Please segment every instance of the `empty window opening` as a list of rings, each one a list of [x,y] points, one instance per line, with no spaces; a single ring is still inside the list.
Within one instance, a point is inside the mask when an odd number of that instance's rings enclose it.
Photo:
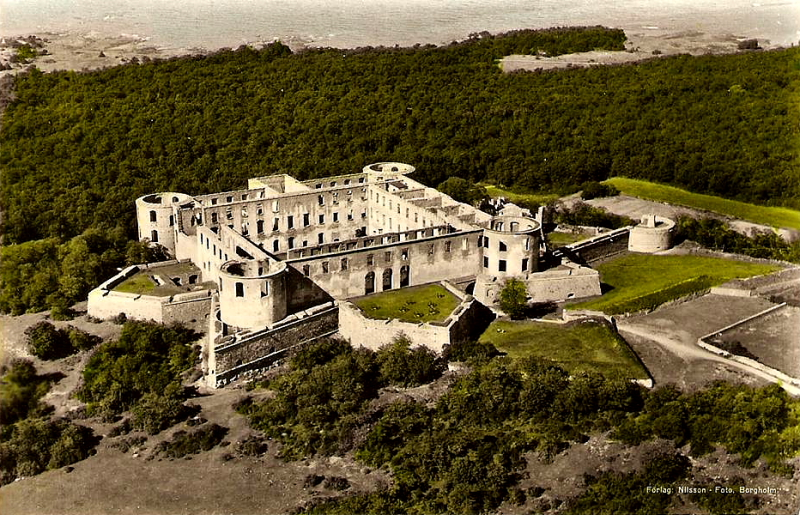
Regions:
[[[348,270],[348,259],[346,258],[342,258],[340,264],[341,271],[345,271]]]
[[[318,217],[318,222],[320,225],[325,224],[325,216],[324,214],[320,214]]]
[[[401,252],[401,259],[404,260],[408,260],[409,253],[409,249],[408,248],[404,248]]]
[[[452,245],[450,241],[446,241],[445,244],[445,251],[446,253],[450,253],[451,251],[451,245]]]
[[[384,253],[384,258],[387,263],[392,261],[392,252],[390,251],[388,251]]]
[[[235,282],[235,296],[238,297],[244,297],[244,287],[243,283],[239,282]]]
[[[374,256],[373,254],[369,254],[368,256],[367,254],[367,265],[370,266],[374,265]]]
[[[329,263],[326,261],[321,263],[322,267],[322,273],[325,274],[329,273]]]
[[[310,275],[310,265],[307,264],[302,266],[302,272],[305,277],[309,277]]]
[[[159,242],[159,238],[158,231],[156,230],[152,230],[151,233],[151,240],[154,244],[155,243]]]
[[[289,229],[293,229],[294,227],[293,215],[292,217],[291,215],[287,217],[287,228]]]
[[[407,265],[403,265],[400,270],[400,282],[399,287],[406,287],[410,285],[410,267]]]
[[[152,210],[149,213],[150,218],[150,222],[157,222],[157,215],[156,211]]]
[[[198,276],[196,275],[191,275],[188,277],[188,281],[190,285],[195,284],[197,284],[198,278]]]
[[[270,292],[270,283],[266,280],[263,285],[263,288],[261,292],[261,296],[264,297],[269,296]]]
[[[216,198],[212,198],[211,201],[211,205],[217,205],[218,199]]]
[[[310,214],[308,213],[304,213],[303,216],[303,226],[306,227],[310,225]]]
[[[483,264],[484,268],[488,268],[489,266],[489,258],[485,256],[484,256],[483,260]]]
[[[389,268],[384,270],[383,275],[382,288],[384,291],[392,289],[393,281],[393,272],[391,268]]]
[[[211,214],[211,220],[212,224],[217,224],[218,222],[218,213],[215,212]]]
[[[295,240],[294,237],[289,237],[288,240],[288,247],[289,249],[293,249]]]
[[[233,201],[233,197],[231,196],[227,196],[226,198],[226,202],[231,203]]]
[[[319,233],[318,236],[318,242],[319,244],[323,244],[324,242],[324,233]]]
[[[499,260],[499,265],[498,265],[500,273],[501,272],[505,272],[507,268],[506,267],[506,260]]]
[[[370,294],[375,292],[375,274],[372,270],[365,275],[365,294]]]
[[[262,220],[258,220],[257,223],[257,232],[258,234],[262,234],[264,231],[264,221]]]
[[[278,241],[277,239],[273,241],[273,252],[278,252],[279,250],[279,239]]]
[[[499,251],[502,252],[508,251],[507,250],[507,246],[503,241],[499,242]]]

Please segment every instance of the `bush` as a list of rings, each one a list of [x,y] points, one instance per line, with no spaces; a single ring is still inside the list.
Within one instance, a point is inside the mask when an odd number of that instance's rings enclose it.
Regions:
[[[170,458],[180,458],[188,455],[207,451],[220,444],[228,432],[226,428],[213,423],[190,432],[180,431],[175,432],[171,440],[162,442],[157,446],[156,451]]]
[[[148,392],[133,406],[132,412],[133,416],[132,424],[135,429],[145,431],[149,434],[156,434],[187,418],[192,414],[193,410],[183,404],[186,397],[182,386],[176,382],[171,382],[162,393]]]
[[[524,318],[527,308],[528,293],[526,284],[522,281],[518,279],[511,278],[506,280],[503,288],[500,293],[500,300],[499,305],[501,309],[513,319],[516,320]]]
[[[10,366],[0,378],[0,425],[6,426],[29,417],[43,414],[46,408],[40,403],[40,399],[46,394],[50,386],[50,382],[47,378],[37,375],[35,367],[30,361],[17,359],[11,362]]]
[[[65,357],[73,353],[73,349],[68,335],[65,331],[58,329],[51,323],[46,321],[42,321],[32,326],[25,330],[29,351],[35,356],[44,360],[53,360]]]
[[[619,190],[612,184],[603,184],[596,181],[591,181],[584,183],[581,187],[581,198],[584,200],[589,200],[602,197],[615,196],[619,194]]]
[[[383,346],[377,351],[376,356],[382,381],[389,384],[402,387],[412,387],[431,382],[442,375],[444,368],[444,362],[437,357],[435,352],[424,346],[419,346],[410,350],[411,342],[404,336],[399,336],[392,343]]]
[[[17,477],[24,477],[38,474],[47,469],[59,468],[87,458],[98,440],[88,428],[76,425],[64,420],[50,421],[43,418],[28,418],[11,425],[9,436],[5,436],[0,444],[0,485],[13,481]]]
[[[582,202],[578,202],[570,208],[563,207],[559,209],[556,215],[556,222],[560,224],[579,226],[604,227],[604,228],[615,229],[636,224],[633,220],[627,217],[619,216],[600,208],[596,208]]]
[[[185,398],[184,390],[171,384],[180,384],[182,372],[194,364],[197,351],[190,346],[198,336],[195,332],[180,326],[169,326],[140,322],[129,322],[124,325],[119,340],[104,343],[90,359],[83,371],[84,384],[77,393],[79,399],[88,403],[89,412],[108,418],[113,417],[131,408],[147,394],[152,394],[138,411],[138,423],[154,430],[166,420],[175,416],[179,396]],[[169,392],[168,399],[155,399]]]

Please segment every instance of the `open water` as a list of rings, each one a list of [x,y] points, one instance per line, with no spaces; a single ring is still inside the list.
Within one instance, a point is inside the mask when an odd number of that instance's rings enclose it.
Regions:
[[[216,48],[279,38],[283,41],[335,47],[429,43],[439,44],[466,37],[470,33],[485,30],[496,32],[522,28],[601,24],[628,29],[690,31],[760,38],[775,44],[788,45],[800,41],[800,0],[414,0],[0,0],[0,35],[20,35],[32,33],[94,33],[105,36],[134,35],[147,39],[157,46],[172,48]]]

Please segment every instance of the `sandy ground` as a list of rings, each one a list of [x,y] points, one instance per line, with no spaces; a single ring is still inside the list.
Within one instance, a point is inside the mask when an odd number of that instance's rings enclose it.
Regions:
[[[112,37],[95,32],[82,33],[44,33],[33,36],[26,35],[4,37],[0,42],[0,76],[16,73],[34,65],[43,71],[68,70],[85,71],[151,59],[208,53],[210,49],[198,48],[167,48],[154,46],[145,38],[130,36]],[[628,38],[625,51],[617,52],[600,51],[572,54],[551,58],[540,56],[509,56],[500,61],[504,71],[548,69],[609,64],[619,64],[684,53],[696,55],[711,53],[729,53],[738,51],[737,45],[743,38],[730,34],[710,34],[690,31],[674,32],[636,28],[625,28]],[[23,38],[36,42],[44,54],[29,63],[10,63],[11,57],[16,51],[13,47],[23,42]],[[306,43],[288,40],[287,44],[294,50],[305,48]],[[251,45],[257,48],[268,42],[256,42]],[[762,41],[762,47],[771,48],[768,43]],[[11,66],[11,70],[2,70],[7,66]]]
[[[628,40],[625,45],[625,51],[593,51],[553,57],[526,55],[511,55],[502,59],[500,65],[504,72],[541,70],[604,65],[616,65],[680,54],[688,54],[695,55],[733,53],[738,51],[738,43],[745,39],[731,34],[711,34],[694,31],[673,32],[661,30],[648,30],[625,28]],[[772,48],[769,44],[761,42],[763,48]]]

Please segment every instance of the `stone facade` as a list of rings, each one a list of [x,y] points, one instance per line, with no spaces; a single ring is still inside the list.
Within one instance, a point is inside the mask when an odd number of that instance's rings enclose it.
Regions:
[[[210,385],[222,384],[243,373],[268,366],[294,346],[331,333],[339,323],[350,340],[374,347],[402,331],[415,341],[439,350],[446,344],[470,334],[482,324],[487,311],[480,303],[493,304],[499,284],[511,276],[526,279],[533,300],[561,300],[600,293],[597,274],[576,266],[540,272],[542,247],[541,223],[525,211],[511,208],[494,217],[408,178],[414,167],[400,163],[375,163],[356,173],[303,181],[284,174],[250,179],[246,189],[196,196],[170,192],[147,195],[136,200],[139,239],[162,245],[179,260],[192,263],[200,276],[176,281],[205,284],[205,290],[158,299],[114,290],[117,283],[126,278],[125,273],[89,294],[89,313],[105,318],[123,312],[132,318],[207,324],[209,334],[204,352],[205,369]],[[320,315],[320,309],[365,294],[447,280],[460,283],[476,281],[475,295],[443,327],[418,327],[358,320],[344,303],[340,316]]]

